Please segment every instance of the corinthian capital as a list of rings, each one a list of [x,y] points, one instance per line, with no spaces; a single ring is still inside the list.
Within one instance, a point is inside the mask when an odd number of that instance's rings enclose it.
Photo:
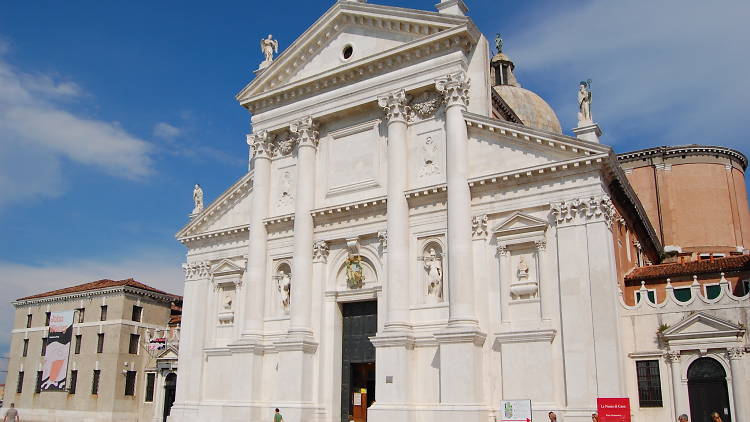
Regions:
[[[679,351],[667,351],[663,353],[664,360],[668,363],[677,363],[681,360],[680,359],[681,356]]]
[[[390,121],[401,121],[406,122],[409,117],[410,108],[407,104],[408,100],[405,90],[401,89],[382,96],[378,96],[378,105],[385,110],[387,119]]]
[[[455,105],[466,107],[469,105],[469,95],[470,81],[464,71],[448,74],[446,77],[440,78],[435,80],[436,89],[444,95],[446,107],[457,106]]]
[[[744,346],[740,346],[738,347],[732,347],[727,349],[727,354],[730,360],[738,360],[742,359],[742,358],[746,352],[746,351]]]
[[[253,158],[259,157],[262,158],[270,158],[273,154],[273,136],[269,134],[266,130],[261,130],[247,136],[247,142],[253,151],[251,153]]]
[[[305,146],[310,146],[317,147],[319,140],[319,133],[317,130],[317,124],[310,115],[304,118],[290,124],[290,132],[296,137],[300,147]]]

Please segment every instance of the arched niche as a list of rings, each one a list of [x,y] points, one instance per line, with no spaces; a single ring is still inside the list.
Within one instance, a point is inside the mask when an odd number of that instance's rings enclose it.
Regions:
[[[432,304],[445,302],[448,289],[446,283],[446,271],[445,248],[441,240],[436,238],[430,238],[422,241],[421,244],[419,260],[419,294],[417,297],[421,299],[421,303],[428,304]]]
[[[273,279],[273,290],[275,299],[273,302],[274,309],[273,314],[279,316],[289,315],[291,303],[291,280],[292,276],[291,265],[286,259],[281,261],[278,261],[274,267]]]

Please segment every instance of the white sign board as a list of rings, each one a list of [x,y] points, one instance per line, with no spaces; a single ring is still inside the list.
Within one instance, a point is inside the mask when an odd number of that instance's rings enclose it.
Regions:
[[[498,421],[505,422],[532,422],[532,417],[531,400],[502,400],[499,412],[500,417]]]
[[[353,406],[361,406],[362,404],[362,394],[360,393],[354,393],[353,398]]]

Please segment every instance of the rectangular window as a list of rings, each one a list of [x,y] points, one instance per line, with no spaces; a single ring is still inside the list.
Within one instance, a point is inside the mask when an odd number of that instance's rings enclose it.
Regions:
[[[74,394],[76,393],[77,383],[77,379],[78,371],[76,370],[72,370],[70,374],[69,391],[68,389],[69,394]]]
[[[97,344],[97,353],[103,353],[104,345],[104,333],[98,333]]]
[[[85,319],[85,309],[83,308],[78,308],[77,310],[76,308],[77,314],[77,321],[80,325],[80,323],[84,323]]]
[[[99,384],[101,371],[99,370],[95,370],[93,371],[92,382],[92,387],[91,394],[96,395],[98,394],[99,388]]]
[[[23,352],[22,356],[25,357],[27,357],[28,353],[29,339],[24,339],[23,342]]]
[[[153,402],[154,398],[155,383],[156,373],[148,373],[146,379],[146,383],[145,402]]]
[[[141,321],[143,308],[140,306],[134,305],[132,309],[132,321],[139,322]]]
[[[648,360],[646,361],[637,361],[636,364],[640,407],[662,407],[662,396],[660,379],[659,364],[659,360]]]
[[[43,371],[37,371],[36,375],[35,394],[37,394],[41,393],[41,387],[42,383]]]
[[[107,305],[103,305],[101,306],[100,321],[106,321],[107,317]]]
[[[135,392],[136,374],[138,373],[135,371],[126,371],[125,390],[125,396],[134,396]]]
[[[50,324],[51,312],[46,312],[45,315],[45,326],[49,326]]]
[[[656,302],[656,290],[652,289],[647,289],[647,298],[650,302],[655,304]],[[637,304],[640,300],[641,296],[641,292],[640,290],[635,292],[635,298]]]
[[[32,314],[27,314],[26,328],[31,328],[32,324]]]
[[[713,299],[718,298],[721,292],[721,285],[717,284],[715,284],[707,285],[709,284],[705,285],[705,294],[707,299]]]
[[[674,290],[674,294],[676,299],[681,302],[686,302],[690,300],[692,295],[692,292],[690,287],[684,287],[682,288],[675,288]]]
[[[46,336],[45,338],[44,336],[42,339],[41,356],[46,356],[47,340]]]
[[[137,334],[131,334],[130,336],[129,351],[130,354],[137,354],[138,352],[139,340],[140,336]]]
[[[81,352],[82,335],[76,335],[75,338],[74,353],[76,354],[80,354]]]
[[[21,394],[23,389],[24,375],[24,371],[19,371],[18,374],[16,393]]]

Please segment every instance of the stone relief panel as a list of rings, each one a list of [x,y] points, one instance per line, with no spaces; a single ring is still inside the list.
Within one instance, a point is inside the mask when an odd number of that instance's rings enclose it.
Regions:
[[[275,172],[275,178],[274,182],[275,186],[275,191],[272,204],[275,209],[275,214],[280,215],[291,213],[294,209],[294,204],[296,180],[296,168],[292,165],[281,167]]]
[[[411,101],[410,108],[412,112],[409,118],[410,123],[435,117],[443,103],[444,99],[442,94],[434,91],[427,91],[414,97]]]
[[[234,322],[236,291],[236,285],[232,283],[219,285],[217,290],[218,316],[219,325],[229,325]]]
[[[414,138],[410,142],[410,152],[409,163],[412,168],[410,172],[412,187],[427,186],[442,183],[444,180],[445,153],[444,146],[444,137],[442,128],[434,128],[431,121],[414,128],[415,132]]]

